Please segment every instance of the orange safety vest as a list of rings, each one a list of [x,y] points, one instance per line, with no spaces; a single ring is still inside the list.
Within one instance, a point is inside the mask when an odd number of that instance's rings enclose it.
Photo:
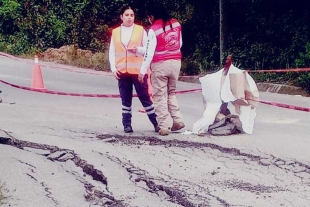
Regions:
[[[128,45],[124,45],[121,41],[121,27],[116,28],[112,32],[112,38],[113,38],[116,55],[116,68],[119,72],[124,73],[134,74],[138,74],[140,73],[140,69],[143,61],[143,55],[139,54],[135,54],[128,51],[127,50],[126,48],[132,48],[142,46],[142,43],[144,31],[143,27],[139,25],[134,25],[134,26],[131,38]]]

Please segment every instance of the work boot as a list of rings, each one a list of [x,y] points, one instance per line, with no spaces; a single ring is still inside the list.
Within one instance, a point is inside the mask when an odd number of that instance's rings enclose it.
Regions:
[[[155,132],[159,132],[160,131],[160,127],[157,125],[158,126],[154,126]]]
[[[165,129],[160,129],[158,133],[160,134],[158,135],[165,136],[169,135],[169,131]]]
[[[130,126],[124,126],[124,132],[127,133],[132,133],[133,131],[132,127]]]
[[[173,123],[173,126],[171,127],[171,131],[177,131],[185,127],[185,124],[182,122],[178,122],[180,123]]]

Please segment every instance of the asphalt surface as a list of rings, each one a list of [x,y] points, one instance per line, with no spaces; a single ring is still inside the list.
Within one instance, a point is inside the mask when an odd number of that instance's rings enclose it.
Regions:
[[[152,125],[145,114],[137,111],[143,107],[135,97],[133,103],[133,125],[134,133],[130,135],[124,134],[121,122],[121,103],[119,98],[94,98],[65,96],[41,93],[19,89],[0,83],[0,96],[3,100],[0,106],[0,182],[5,198],[3,206],[39,207],[68,206],[72,207],[81,206],[192,206],[290,206],[309,206],[310,198],[310,113],[261,104],[258,105],[253,136],[245,134],[219,137],[209,136],[202,137],[172,133],[166,137],[160,137],[153,130]],[[52,67],[41,67],[46,89],[56,91],[94,94],[118,94],[117,82],[109,73],[92,71],[89,75],[86,69],[71,68],[66,70],[55,68],[55,64],[48,63]],[[31,83],[33,65],[28,63],[0,56],[0,79],[17,85],[30,87]],[[203,112],[202,93],[178,94],[179,103],[187,130],[191,130],[193,123],[199,119]],[[260,93],[261,100],[278,102],[306,107],[310,107],[310,99],[305,97],[267,93]],[[178,90],[182,90],[200,88],[198,84],[178,82]]]

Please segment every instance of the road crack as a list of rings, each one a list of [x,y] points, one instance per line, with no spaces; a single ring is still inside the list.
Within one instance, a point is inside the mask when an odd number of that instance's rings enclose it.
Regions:
[[[148,172],[135,166],[129,161],[123,161],[116,157],[98,152],[101,155],[106,157],[112,161],[116,163],[123,168],[130,174],[129,178],[133,184],[147,191],[156,195],[161,198],[182,206],[188,207],[205,206],[203,207],[218,206],[230,206],[225,200],[211,194],[209,190],[200,186],[194,184],[187,181],[183,181],[170,178],[169,180],[165,180],[162,178],[157,178],[150,176]],[[195,192],[188,192],[188,189],[193,186],[198,189],[200,189]]]
[[[78,167],[82,169],[85,174],[89,175],[92,179],[100,182],[105,185],[107,190],[108,183],[107,179],[100,170],[95,169],[93,165],[82,159],[72,150],[66,149],[62,149],[56,146],[54,146],[19,140],[10,135],[7,131],[1,130],[6,133],[9,137],[0,137],[0,144],[7,145],[18,148],[22,150],[25,148],[29,148],[45,150],[50,153],[38,155],[44,156],[48,159],[54,162],[65,162],[70,160]],[[89,203],[98,205],[103,206],[119,206],[117,207],[128,206],[122,201],[120,201],[114,198],[109,192],[97,190],[95,186],[86,181],[83,181],[86,192],[85,198]],[[53,198],[49,189],[42,181],[41,184],[44,188],[47,193],[47,197],[53,200],[56,205],[58,205],[57,201]],[[32,179],[37,180],[31,174],[26,174]],[[35,168],[35,167],[28,164],[30,166]],[[28,163],[22,163],[27,164]]]
[[[310,179],[310,166],[295,160],[286,160],[276,157],[272,155],[264,157],[243,152],[240,149],[223,147],[212,143],[202,143],[185,141],[177,140],[162,140],[156,137],[127,136],[114,134],[103,134],[96,137],[103,140],[108,143],[115,144],[120,143],[128,145],[136,145],[143,146],[141,145],[158,146],[163,146],[167,148],[175,147],[178,148],[185,148],[202,149],[207,148],[220,151],[223,154],[231,157],[233,156],[235,160],[242,160],[247,166],[251,162],[255,162],[261,166],[267,167],[272,166],[278,168],[282,170],[296,175],[299,172],[303,172],[303,174],[297,176],[303,179]],[[226,156],[223,158],[227,158]]]

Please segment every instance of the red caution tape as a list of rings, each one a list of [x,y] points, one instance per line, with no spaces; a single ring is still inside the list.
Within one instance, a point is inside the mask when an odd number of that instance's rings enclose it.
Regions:
[[[17,85],[1,80],[0,81],[1,82],[10,86],[21,89],[26,90],[44,93],[50,94],[61,95],[71,96],[84,97],[88,97],[107,98],[120,98],[120,94],[90,94],[74,93],[62,92],[54,91],[43,89],[33,89],[29,87],[21,86]],[[252,100],[255,101],[265,104],[284,108],[302,111],[306,112],[310,112],[310,108],[303,107],[291,105],[280,103],[266,101],[256,100]],[[202,89],[190,89],[188,90],[176,91],[175,94],[185,94],[190,93],[201,92]],[[137,94],[133,94],[133,97],[137,97]]]
[[[273,72],[277,72],[275,73],[282,72],[309,72],[310,70],[310,68],[298,68],[294,69],[272,69],[266,70],[268,69],[262,70],[246,70],[247,72],[252,73],[256,73]],[[41,63],[40,62],[40,66],[45,67],[47,67],[56,69],[60,69],[66,71],[74,72],[79,73],[91,74],[96,75],[113,75],[111,74],[100,74],[89,71],[77,71],[71,68],[58,66],[52,66],[47,64]],[[15,56],[0,52],[0,56],[8,57],[9,58],[20,61],[26,62],[32,64],[33,62],[33,61],[16,57]],[[186,76],[179,76],[182,77],[188,78],[191,77],[201,77],[204,75],[188,76],[184,75]]]
[[[191,93],[200,92],[203,90],[201,89],[189,89],[189,90],[175,91],[175,94],[182,94]]]
[[[303,107],[292,105],[285,104],[281,103],[272,102],[257,100],[252,100],[255,101],[265,104],[279,107],[290,109],[297,110],[301,111],[310,112],[310,108]],[[176,94],[183,94],[188,93],[199,92],[203,89],[190,89],[192,90],[176,91]]]
[[[258,100],[258,102],[269,105],[280,107],[290,109],[301,111],[310,112],[310,108],[303,107],[292,105],[291,105],[280,103],[265,101]]]
[[[13,84],[7,82],[2,80],[0,80],[3,83],[11,86],[16,88],[20,88],[20,89],[32,91],[44,93],[60,95],[74,96],[85,97],[90,97],[111,98],[120,98],[120,94],[87,94],[75,93],[61,92],[48,90],[38,89],[33,89],[29,87],[26,87]],[[297,106],[284,104],[280,103],[264,101],[257,101],[264,104],[271,105],[284,108],[298,110],[308,112],[310,112],[310,108],[301,107]],[[300,69],[288,69],[266,70],[248,70],[248,72],[299,72],[310,71],[310,68],[304,68]],[[40,64],[41,66],[59,69],[80,73],[85,73],[90,74],[99,75],[101,74],[96,73],[80,71],[76,71],[69,68]],[[29,60],[25,60],[5,53],[0,52],[0,56],[4,56],[13,59],[21,61],[21,60],[28,63],[33,63],[33,62]],[[177,94],[184,94],[188,93],[201,92],[201,89],[192,89],[188,90],[178,91],[174,92]],[[196,76],[179,76],[182,77],[198,77]],[[137,94],[133,94],[133,97],[137,97]],[[202,76],[197,76],[200,77]]]
[[[245,70],[249,73],[256,73],[273,72],[277,72],[275,73],[282,72],[309,72],[310,70],[310,68],[298,68],[296,69],[278,69],[262,70]],[[205,76],[203,75],[199,75],[189,76],[186,75],[182,76],[178,76],[181,78],[199,78]],[[209,74],[204,74],[207,75]]]
[[[0,56],[7,57],[12,59],[19,60],[20,62],[21,59],[12,55],[7,54],[2,52],[0,52]],[[26,59],[25,61],[27,61]]]
[[[77,93],[63,92],[55,91],[44,89],[35,89],[28,87],[18,85],[14,84],[1,80],[0,81],[1,82],[12,87],[13,87],[25,90],[43,93],[60,95],[73,96],[85,97],[89,97],[108,98],[120,98],[120,95],[118,94],[87,94]],[[177,91],[174,93],[179,94],[183,94],[196,92],[200,92],[202,90],[200,89],[191,89],[189,90]],[[133,94],[133,97],[137,97],[137,94]]]
[[[111,76],[114,74],[107,74],[97,73],[89,71],[78,71],[74,69],[66,67],[57,66],[53,66],[48,64],[42,63],[40,63],[41,68],[42,67],[46,67],[54,69],[58,69],[59,70],[72,72],[79,73],[87,74],[98,75]],[[24,62],[29,64],[33,64],[35,63],[31,60],[19,58],[5,53],[0,52],[0,56],[6,57],[12,59]]]
[[[120,95],[118,94],[91,94],[73,93],[63,92],[47,90],[48,89],[34,89],[29,87],[21,86],[6,82],[7,81],[0,80],[0,82],[1,82],[10,86],[21,89],[26,90],[43,93],[51,94],[62,95],[71,96],[86,97],[90,97],[107,98],[120,98]],[[134,94],[133,93],[133,97],[135,97],[138,95]]]

